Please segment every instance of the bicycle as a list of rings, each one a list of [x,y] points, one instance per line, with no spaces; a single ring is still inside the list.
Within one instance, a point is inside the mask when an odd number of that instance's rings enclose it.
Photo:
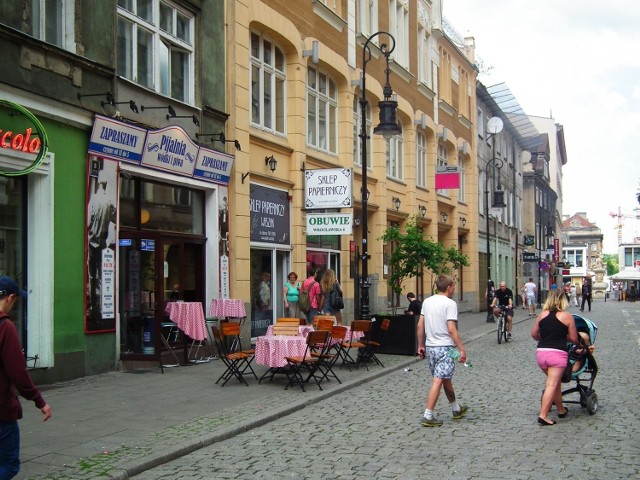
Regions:
[[[497,326],[496,330],[497,334],[498,344],[502,344],[502,339],[504,339],[505,343],[509,341],[508,328],[508,324],[505,315],[505,310],[504,306],[499,306],[500,310],[500,314],[497,319]]]

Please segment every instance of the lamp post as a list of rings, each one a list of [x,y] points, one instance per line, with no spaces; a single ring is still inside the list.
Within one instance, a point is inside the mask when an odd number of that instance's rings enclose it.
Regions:
[[[502,131],[503,123],[499,117],[491,117],[487,124],[487,129],[492,139],[492,158],[486,162],[485,183],[485,201],[484,210],[486,223],[485,228],[487,259],[487,288],[486,286],[487,304],[489,300],[489,282],[491,279],[491,258],[490,235],[489,204],[489,166],[493,164],[494,170],[494,183],[495,181],[495,170],[497,167],[498,173],[498,184],[496,190],[494,191],[492,207],[503,208],[506,206],[504,202],[504,193],[501,187],[499,174],[500,170],[503,166],[502,160],[496,157],[496,135]],[[492,321],[489,305],[487,305],[488,309],[487,314],[487,321]]]
[[[385,35],[391,40],[392,47],[389,49],[386,43],[382,43],[379,47],[386,60],[386,83],[383,89],[384,100],[378,103],[380,124],[374,129],[374,134],[382,134],[387,140],[403,132],[398,124],[396,118],[397,102],[392,99],[393,92],[389,83],[389,57],[396,47],[395,38],[387,32],[378,31],[368,38],[363,47],[362,75],[360,104],[361,110],[361,132],[359,136],[361,141],[362,185],[362,217],[361,221],[362,229],[362,265],[360,307],[360,319],[370,319],[370,303],[369,292],[370,284],[368,276],[368,232],[367,157],[367,141],[369,137],[367,131],[366,111],[368,103],[366,96],[366,67],[372,56],[369,44],[376,36]]]

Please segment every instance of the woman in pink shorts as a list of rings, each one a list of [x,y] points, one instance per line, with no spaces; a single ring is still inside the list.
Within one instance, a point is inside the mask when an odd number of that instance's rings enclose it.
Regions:
[[[532,328],[531,333],[532,338],[538,341],[536,358],[538,364],[547,377],[545,388],[541,401],[541,409],[537,420],[540,425],[546,426],[557,423],[547,417],[553,403],[558,411],[558,417],[563,418],[567,415],[568,411],[562,404],[561,379],[568,360],[568,342],[578,343],[578,334],[573,317],[570,313],[563,311],[567,306],[566,296],[561,289],[550,290],[541,314],[537,318]]]

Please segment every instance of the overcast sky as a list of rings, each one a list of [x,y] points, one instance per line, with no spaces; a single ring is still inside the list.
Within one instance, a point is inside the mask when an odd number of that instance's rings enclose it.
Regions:
[[[635,219],[640,179],[640,2],[635,0],[480,0],[443,0],[443,14],[462,36],[474,36],[476,43],[476,59],[492,68],[489,74],[480,74],[480,80],[487,86],[506,82],[527,115],[553,118],[563,126],[568,160],[563,170],[563,213],[571,215],[577,212],[586,212],[589,220],[597,224],[604,234],[604,253],[617,253],[617,217],[611,217],[610,212],[633,216],[620,220],[624,223],[622,240],[627,243],[640,234],[640,220]]]

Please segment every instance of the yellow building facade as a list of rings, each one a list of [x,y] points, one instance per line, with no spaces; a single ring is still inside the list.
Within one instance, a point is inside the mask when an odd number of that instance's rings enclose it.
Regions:
[[[227,93],[229,118],[225,130],[226,138],[237,140],[243,150],[237,150],[222,233],[227,237],[230,297],[243,299],[252,320],[252,335],[257,335],[280,316],[285,316],[283,290],[289,272],[296,272],[300,283],[315,269],[334,269],[343,289],[346,306],[342,314],[346,323],[353,319],[358,296],[362,233],[358,224],[362,215],[361,94],[363,58],[368,58],[366,65],[367,133],[368,242],[371,313],[388,311],[399,303],[403,311],[407,300],[393,298],[385,282],[390,267],[384,262],[392,247],[378,240],[390,225],[401,225],[416,215],[426,238],[459,248],[469,259],[470,266],[459,270],[457,296],[461,310],[477,310],[481,302],[478,266],[478,171],[476,158],[475,99],[476,71],[473,62],[473,45],[456,37],[441,17],[441,3],[424,0],[297,0],[246,0],[227,3]],[[305,171],[317,169],[351,169],[353,200],[348,207],[327,211],[352,214],[352,234],[331,236],[307,234],[307,217],[316,212],[305,205]],[[384,51],[392,42],[382,33],[369,43],[371,57],[363,57],[363,47],[368,38],[379,30],[393,34],[396,46],[391,55],[389,82],[398,105],[397,118],[403,133],[388,140],[371,132],[378,123],[378,102],[384,99],[386,61]],[[435,190],[436,166],[459,168],[460,189]],[[431,278],[427,275],[407,281],[403,292],[415,291],[421,299],[429,294]]]

